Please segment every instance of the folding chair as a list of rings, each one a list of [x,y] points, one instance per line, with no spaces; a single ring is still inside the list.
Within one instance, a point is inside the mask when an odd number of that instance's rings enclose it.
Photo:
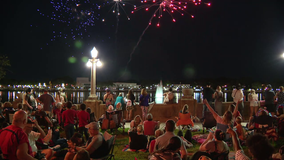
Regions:
[[[116,138],[116,134],[115,136],[113,136],[107,141],[109,154],[103,157],[96,159],[92,159],[95,160],[109,160],[114,159],[114,153],[113,155],[114,147]]]

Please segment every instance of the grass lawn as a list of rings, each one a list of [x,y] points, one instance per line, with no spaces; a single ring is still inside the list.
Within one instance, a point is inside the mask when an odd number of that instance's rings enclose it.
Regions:
[[[133,160],[136,158],[139,160],[146,160],[149,154],[147,151],[146,153],[140,152],[124,152],[122,151],[124,148],[127,143],[128,145],[129,139],[127,134],[128,128],[125,128],[126,133],[122,134],[122,129],[118,129],[118,131],[115,131],[113,135],[117,135],[117,136],[114,149],[115,160]],[[284,139],[282,138],[275,142],[271,142],[272,144],[275,148],[275,153],[279,151],[278,150],[283,144],[284,146]],[[188,153],[192,153],[192,154],[199,150],[199,148],[200,144],[199,144],[194,141],[193,140],[193,144],[194,146],[188,149],[187,148]],[[248,150],[246,146],[243,147],[243,148],[246,155],[249,155]],[[193,135],[199,134],[203,134],[203,131],[198,131],[200,132],[192,132]],[[230,150],[233,151],[233,146],[232,147],[231,145]],[[179,130],[175,130],[176,135],[178,131]]]
[[[127,133],[122,134],[122,129],[118,129],[113,135],[117,135],[115,144],[114,151],[115,159],[118,160],[127,160],[125,159],[133,160],[136,158],[139,160],[144,160],[148,158],[149,153],[147,151],[146,153],[142,152],[124,152],[122,151],[124,148],[129,142],[129,137]],[[187,150],[190,153],[194,153],[197,151],[198,151],[200,145],[193,142],[193,145],[195,145]],[[198,132],[193,132],[193,135],[198,134],[202,134],[202,131]],[[178,131],[179,130],[175,130],[176,135]],[[129,129],[127,128],[124,130],[126,131]]]

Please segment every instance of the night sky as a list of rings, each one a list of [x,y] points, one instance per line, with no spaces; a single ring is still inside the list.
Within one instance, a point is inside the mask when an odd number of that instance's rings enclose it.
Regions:
[[[140,1],[126,1],[131,4],[123,7],[132,20],[128,21],[126,15],[121,11],[118,28],[116,28],[117,20],[111,9],[111,5],[102,5],[100,10],[92,9],[93,26],[89,25],[82,35],[77,36],[75,40],[71,37],[71,28],[75,29],[82,22],[86,22],[87,18],[82,16],[76,20],[70,22],[69,26],[63,23],[50,19],[54,11],[53,5],[47,0],[18,0],[2,2],[4,10],[2,18],[2,33],[1,54],[7,54],[11,62],[7,78],[30,80],[43,80],[66,76],[75,77],[90,77],[90,70],[81,59],[85,57],[91,57],[90,52],[94,45],[99,51],[98,57],[103,63],[102,67],[97,69],[97,81],[154,80],[178,80],[189,81],[193,79],[212,78],[218,78],[222,77],[231,78],[250,77],[257,81],[271,81],[284,79],[284,59],[280,57],[284,50],[284,2],[280,0],[230,1],[212,0],[210,8],[205,4],[198,5],[188,4],[186,11],[194,15],[193,19],[188,13],[183,16],[174,12],[175,24],[169,14],[164,13],[160,23],[160,27],[156,27],[157,19],[153,19],[152,24],[146,31],[127,68],[127,72],[123,74],[131,53],[144,29],[146,28],[155,9],[151,8],[148,12],[143,9],[132,14],[133,3],[141,7]],[[77,59],[74,64],[67,60],[72,56]],[[91,8],[87,5],[81,5],[81,9]],[[93,0],[102,4],[101,0]],[[75,14],[74,7],[72,13]],[[61,14],[56,12],[56,16]],[[57,37],[61,33],[62,37]],[[68,34],[67,38],[63,35]]]

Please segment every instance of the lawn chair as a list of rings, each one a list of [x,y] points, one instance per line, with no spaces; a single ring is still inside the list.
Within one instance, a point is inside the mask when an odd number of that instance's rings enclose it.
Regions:
[[[109,154],[103,157],[96,159],[91,159],[94,160],[109,160],[114,159],[114,153],[113,155],[114,147],[116,138],[116,134],[115,136],[112,136],[108,141],[107,139],[108,149]]]

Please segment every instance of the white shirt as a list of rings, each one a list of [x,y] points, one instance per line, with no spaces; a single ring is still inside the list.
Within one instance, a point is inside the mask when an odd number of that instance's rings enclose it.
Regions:
[[[156,142],[154,147],[154,151],[157,151],[156,147],[157,149],[158,147],[158,151],[159,150],[166,147],[169,143],[170,139],[175,136],[177,136],[172,132],[166,132],[166,133],[156,139]],[[187,150],[184,148],[186,148],[183,142],[180,149],[181,150]],[[183,141],[180,137],[181,141],[182,143]]]
[[[32,149],[32,152],[37,152],[38,148],[37,150],[36,142],[40,136],[42,134],[32,131],[31,132],[28,136],[28,138],[30,145]]]
[[[249,98],[251,95],[251,99],[249,99],[250,103],[250,106],[258,106],[258,95],[256,94],[249,94]]]
[[[232,96],[234,100],[235,103],[239,102],[237,101],[242,101],[244,96],[243,92],[240,88],[240,90],[234,89],[232,92]]]

